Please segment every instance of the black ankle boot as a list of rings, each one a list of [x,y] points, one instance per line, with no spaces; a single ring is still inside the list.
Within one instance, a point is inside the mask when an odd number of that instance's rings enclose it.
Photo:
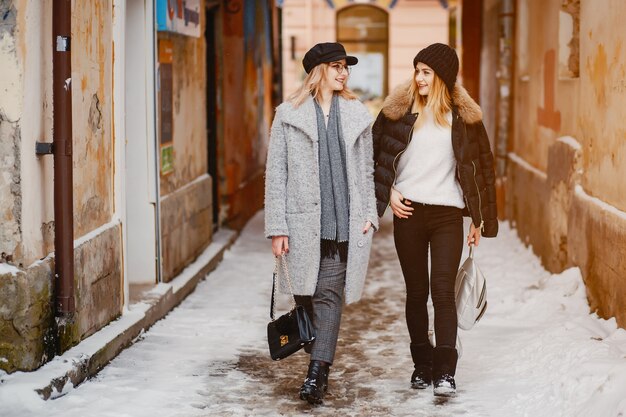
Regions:
[[[321,404],[325,393],[327,391],[328,383],[329,365],[321,361],[312,360],[309,365],[307,376],[300,390],[300,398],[307,401],[311,404]]]
[[[411,377],[411,387],[415,389],[424,389],[431,385],[432,379],[433,349],[432,345],[430,343],[416,344],[410,344],[411,355],[414,363],[414,371]]]
[[[456,395],[456,386],[454,377],[458,358],[458,354],[456,348],[446,347],[437,347],[434,349],[433,362],[433,391],[435,396],[449,397]]]
[[[411,377],[411,388],[416,389],[425,389],[429,387],[432,381],[431,370],[432,369],[428,368],[419,367],[414,370]]]
[[[456,393],[456,386],[454,377],[450,375],[446,374],[436,379],[433,384],[433,392],[435,396],[448,397],[454,396]]]

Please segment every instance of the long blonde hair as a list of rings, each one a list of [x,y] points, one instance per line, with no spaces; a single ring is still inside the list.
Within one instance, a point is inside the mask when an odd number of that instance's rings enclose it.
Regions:
[[[452,101],[450,93],[444,82],[434,72],[434,80],[428,95],[424,96],[419,94],[418,87],[415,77],[415,71],[411,83],[409,90],[409,94],[413,99],[412,112],[418,112],[421,114],[424,110],[428,110],[434,117],[435,124],[444,127],[451,126],[446,117],[448,113],[452,110]],[[423,123],[426,117],[418,117],[415,123],[415,129],[418,129]]]
[[[330,65],[327,63],[321,63],[312,69],[310,73],[305,78],[301,86],[287,98],[287,101],[291,103],[296,108],[300,106],[309,96],[313,96],[314,99],[317,99],[321,90],[321,85]],[[358,99],[357,95],[344,85],[343,89],[336,93],[347,100]]]

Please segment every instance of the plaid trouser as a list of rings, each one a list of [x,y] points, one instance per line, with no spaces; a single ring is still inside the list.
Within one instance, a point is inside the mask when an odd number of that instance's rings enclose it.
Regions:
[[[316,290],[313,296],[295,296],[297,304],[304,306],[313,322],[316,337],[311,349],[311,360],[323,361],[332,364],[334,359],[343,307],[343,300],[347,263],[339,261],[339,256],[335,254],[334,258],[321,258]]]

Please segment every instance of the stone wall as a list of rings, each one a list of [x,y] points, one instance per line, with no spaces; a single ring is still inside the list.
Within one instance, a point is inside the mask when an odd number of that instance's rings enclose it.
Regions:
[[[0,106],[0,173],[0,222],[2,226],[0,230],[0,261],[12,262],[21,258],[21,208],[20,161],[20,127],[18,122],[9,120]],[[0,63],[0,73],[3,67]]]
[[[600,9],[593,0],[564,0],[545,4],[539,1],[518,2],[516,12],[516,50],[513,118],[515,123],[508,164],[506,199],[507,216],[517,228],[521,236],[541,258],[547,269],[555,273],[571,266],[580,266],[585,282],[591,309],[606,318],[615,317],[620,326],[626,326],[626,280],[626,195],[624,189],[626,145],[623,121],[626,117],[626,60],[623,53],[623,17],[626,13],[626,3],[618,0],[607,0]]]
[[[210,177],[205,174],[186,186],[169,194],[161,200],[162,248],[163,281],[168,282],[172,279],[188,264],[200,254],[211,241],[212,231],[212,195],[211,191],[212,181]]]
[[[56,347],[52,302],[52,281],[54,273],[54,262],[49,258],[24,270],[13,267],[10,272],[0,273],[0,369],[10,372],[18,370],[33,370],[55,355]],[[8,269],[5,264],[0,264],[0,272]]]
[[[74,268],[75,278],[75,283],[77,338],[74,342],[78,342],[106,325],[121,314],[123,302],[122,276],[121,227],[119,223],[106,226],[95,236],[83,242],[75,248],[75,264]],[[70,343],[64,343],[63,350],[70,345]]]

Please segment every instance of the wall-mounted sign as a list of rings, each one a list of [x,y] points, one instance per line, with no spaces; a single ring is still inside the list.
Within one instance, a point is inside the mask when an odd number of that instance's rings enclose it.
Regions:
[[[162,146],[160,150],[161,152],[160,158],[161,168],[161,174],[164,175],[171,173],[174,169],[174,152],[173,145],[169,144],[171,145],[166,146]]]
[[[201,37],[200,16],[201,9],[200,6],[200,0],[157,0],[156,6],[157,30],[172,32],[189,36],[197,37]]]

